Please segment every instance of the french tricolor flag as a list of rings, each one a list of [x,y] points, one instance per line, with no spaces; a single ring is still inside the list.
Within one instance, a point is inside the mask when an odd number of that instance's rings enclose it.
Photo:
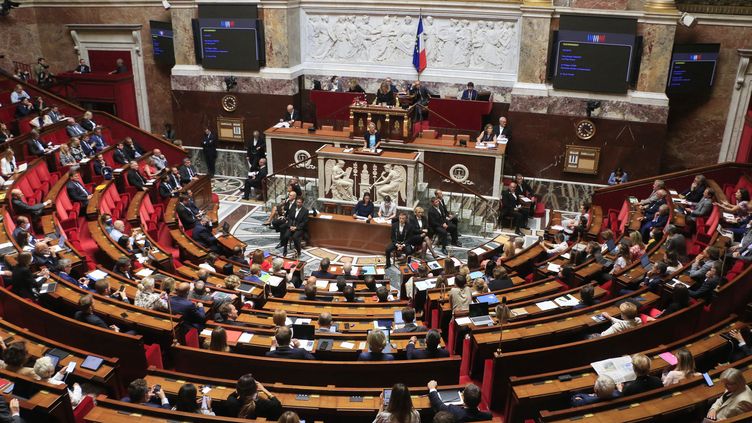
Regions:
[[[419,19],[415,43],[413,59],[413,64],[417,72],[420,73],[426,68],[427,64],[427,59],[425,47],[424,42],[424,32],[422,20],[422,14]]]

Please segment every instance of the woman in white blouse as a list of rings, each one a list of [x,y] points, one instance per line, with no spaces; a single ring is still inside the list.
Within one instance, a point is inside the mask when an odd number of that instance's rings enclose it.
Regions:
[[[8,178],[12,176],[17,170],[17,166],[13,150],[9,148],[2,154],[2,158],[0,160],[0,172],[4,178]]]
[[[695,362],[691,352],[683,348],[676,353],[677,363],[675,369],[670,371],[662,376],[662,381],[664,386],[667,386],[679,383],[683,380],[687,378],[700,375],[701,374],[695,371]]]

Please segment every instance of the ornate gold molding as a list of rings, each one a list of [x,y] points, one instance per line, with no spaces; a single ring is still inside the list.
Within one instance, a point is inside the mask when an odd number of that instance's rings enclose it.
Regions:
[[[525,6],[530,6],[549,7],[553,7],[553,0],[523,0],[522,3]]]
[[[677,10],[677,8],[674,0],[644,0],[644,10],[648,12],[665,13],[675,13]]]

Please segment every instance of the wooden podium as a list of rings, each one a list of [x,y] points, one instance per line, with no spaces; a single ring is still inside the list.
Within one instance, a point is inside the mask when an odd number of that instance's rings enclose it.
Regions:
[[[374,203],[379,204],[383,201],[383,197],[387,195],[400,207],[414,207],[417,202],[416,194],[418,179],[417,166],[420,152],[384,151],[379,155],[363,154],[354,154],[354,147],[347,148],[324,145],[317,150],[317,157],[319,201],[353,205],[366,193],[370,193]]]
[[[399,107],[395,107],[374,105],[350,105],[349,123],[351,130],[351,136],[356,139],[362,139],[367,130],[368,124],[374,122],[382,140],[400,143],[407,143],[412,141],[412,119],[413,107],[403,109]]]

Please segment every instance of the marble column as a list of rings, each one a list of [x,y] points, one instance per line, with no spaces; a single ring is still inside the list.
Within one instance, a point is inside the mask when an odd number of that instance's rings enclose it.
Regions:
[[[637,86],[637,91],[653,93],[664,93],[667,81],[675,35],[678,16],[676,11],[672,14],[646,14],[644,22],[639,24],[639,32],[643,37],[643,49]]]
[[[737,156],[742,133],[744,129],[747,113],[752,95],[752,49],[738,49],[738,61],[736,77],[734,83],[734,89],[731,96],[726,125],[722,140],[718,161],[720,163],[727,161],[735,161]]]
[[[175,7],[171,9],[172,24],[174,33],[174,46],[176,65],[196,65],[194,49],[193,32],[191,20],[197,17],[197,8],[193,7]]]
[[[296,2],[278,1],[264,2],[263,7],[264,33],[266,49],[266,66],[272,68],[289,68],[300,64],[300,9]]]
[[[546,67],[550,35],[551,18],[554,10],[551,6],[551,1],[544,1],[526,0],[521,8],[522,14],[521,20],[520,55],[517,82],[528,84],[544,84],[546,79]],[[531,4],[539,4],[547,3],[548,7],[534,6],[527,6]]]

